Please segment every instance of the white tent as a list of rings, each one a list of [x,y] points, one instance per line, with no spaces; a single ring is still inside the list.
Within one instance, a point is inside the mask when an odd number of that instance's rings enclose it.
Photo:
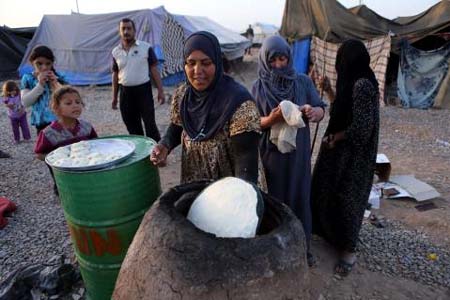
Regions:
[[[253,44],[262,44],[265,38],[275,35],[278,35],[279,28],[274,25],[257,22],[252,25],[254,31],[254,35]]]
[[[243,56],[245,50],[249,45],[249,40],[205,17],[195,17],[169,14],[163,6],[158,8],[114,13],[89,15],[85,14],[57,15],[45,15],[42,20],[27,48],[19,69],[20,75],[31,70],[28,58],[32,48],[37,45],[42,44],[51,48],[55,55],[56,60],[55,65],[56,70],[65,76],[66,80],[72,85],[106,84],[111,82],[111,66],[112,60],[111,51],[120,41],[118,31],[118,24],[122,18],[131,18],[136,23],[136,38],[150,43],[154,49],[157,57],[161,62],[161,72],[164,84],[175,84],[183,78],[183,62],[182,51],[184,39],[192,33],[200,30],[209,31],[217,36],[226,57],[231,60]]]

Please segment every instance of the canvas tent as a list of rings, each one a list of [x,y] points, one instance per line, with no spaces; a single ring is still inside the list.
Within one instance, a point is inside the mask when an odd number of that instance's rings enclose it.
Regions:
[[[394,28],[399,25],[395,22],[389,19],[382,17],[372,10],[365,5],[360,5],[352,8],[348,9],[351,13],[360,17],[364,19],[370,23],[371,24],[377,24],[379,28],[381,28],[383,32],[388,32]]]
[[[385,32],[361,17],[354,15],[338,2],[333,0],[286,0],[280,34],[293,43],[294,66],[296,66],[296,70],[303,73],[307,72],[309,59],[310,47],[310,39],[314,36],[327,42],[339,43],[349,38],[354,38],[362,40],[371,39],[385,35]],[[323,68],[317,66],[318,75]]]
[[[242,37],[239,33],[234,32],[226,28],[206,17],[198,16],[174,15],[176,21],[184,28],[186,37],[192,33],[198,31],[203,30],[208,31],[214,34],[218,39],[220,43],[222,51],[228,60],[234,60],[238,58],[243,57],[245,49],[250,46],[250,42],[246,38]]]
[[[410,17],[402,17],[391,20],[381,17],[364,5],[351,8],[351,12],[383,28],[399,35],[395,36],[392,51],[397,53],[393,55],[390,64],[398,67],[390,71],[387,75],[394,78],[392,85],[396,85],[397,92],[403,107],[422,108],[428,108],[432,106],[438,108],[450,108],[449,86],[450,72],[450,1],[445,0],[431,7],[418,15]]]
[[[55,69],[64,75],[69,83],[74,85],[107,84],[111,82],[111,66],[112,60],[111,51],[120,41],[118,33],[118,25],[120,20],[124,18],[131,18],[136,23],[136,38],[150,43],[154,49],[157,57],[161,62],[160,66],[164,84],[175,84],[183,78],[182,69],[183,64],[182,47],[184,38],[193,32],[200,30],[210,31],[218,37],[222,50],[227,58],[232,59],[243,55],[245,48],[249,46],[249,41],[237,34],[204,17],[197,17],[174,15],[167,12],[163,6],[158,8],[114,13],[89,15],[85,14],[57,15],[45,15],[30,42],[19,68],[21,74],[32,70],[27,58],[33,47],[40,44],[48,45],[55,54]]]
[[[31,38],[26,34],[22,34],[22,32],[28,32],[32,29],[26,31],[19,29],[13,29],[6,27],[0,27],[0,79],[12,78],[17,76],[17,69],[27,48],[27,45]]]
[[[36,31],[36,27],[27,27],[13,28],[6,26],[3,27],[7,29],[15,35],[21,37],[31,40],[34,35],[35,31]]]
[[[407,38],[412,43],[421,39],[431,34],[444,30],[450,26],[450,0],[443,0],[424,12],[416,16],[398,18],[391,21],[380,16],[366,7],[362,8],[356,8],[349,10],[335,0],[286,0],[282,24],[280,34],[288,38],[295,40],[299,40],[307,37],[315,36],[325,40],[325,35],[328,28],[330,29],[326,41],[338,43],[350,38],[354,38],[362,40],[367,40],[391,33],[394,49],[397,53],[397,48],[403,38]]]
[[[324,40],[328,28],[331,28],[326,41],[337,43],[349,38],[354,38],[364,40],[380,36],[387,33],[374,25],[362,18],[353,14],[337,1],[321,0],[286,0],[280,34],[292,40],[300,40],[308,37],[315,36]]]
[[[354,7],[348,10],[354,14],[365,19],[371,23],[376,25],[384,31],[393,34],[393,51],[397,53],[401,51],[400,47],[404,39],[408,40],[408,42],[412,44],[418,41],[425,39],[430,36],[442,32],[450,32],[450,0],[443,0],[425,11],[415,16],[407,17],[401,17],[391,20],[385,18],[377,14],[369,8],[364,5]],[[436,47],[431,47],[427,50],[438,48]]]
[[[391,54],[396,60],[389,58],[390,74],[397,79],[398,65],[398,57],[402,52],[402,42],[405,38],[410,43],[419,43],[437,34],[450,31],[450,0],[443,0],[424,12],[416,16],[398,18],[394,20],[389,20],[380,16],[366,7],[362,6],[348,10],[338,2],[333,0],[286,0],[285,8],[280,33],[293,43],[293,48],[302,43],[307,43],[312,36],[334,43],[340,43],[350,38],[368,41],[388,36],[391,38]],[[305,52],[301,55],[293,59],[304,59]],[[447,73],[448,68],[443,68]]]

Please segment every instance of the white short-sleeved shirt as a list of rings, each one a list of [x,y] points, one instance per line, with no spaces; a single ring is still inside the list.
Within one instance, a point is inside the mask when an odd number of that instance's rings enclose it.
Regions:
[[[121,43],[112,50],[113,61],[112,72],[118,72],[118,80],[120,85],[127,86],[136,86],[148,82],[150,79],[150,67],[157,63],[157,59],[151,46],[145,42],[136,40],[135,44],[131,46],[128,52],[123,48]]]

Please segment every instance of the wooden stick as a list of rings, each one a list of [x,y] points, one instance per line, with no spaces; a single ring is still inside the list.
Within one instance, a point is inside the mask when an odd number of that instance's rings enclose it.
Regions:
[[[325,40],[325,45],[323,65],[321,77],[323,81],[324,78],[326,62],[326,42],[330,29],[330,27],[328,27],[326,32],[325,35],[324,42]],[[312,156],[314,149],[315,144],[318,132],[320,122],[319,120],[316,124],[315,132],[314,135],[311,147],[311,153],[310,151],[311,156]],[[320,99],[323,101],[324,84],[322,82],[322,85],[320,91]]]

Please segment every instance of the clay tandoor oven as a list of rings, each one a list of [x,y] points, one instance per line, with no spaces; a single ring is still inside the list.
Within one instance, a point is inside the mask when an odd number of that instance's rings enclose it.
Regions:
[[[196,299],[309,299],[309,282],[305,241],[302,225],[289,208],[263,193],[265,210],[258,235],[254,238],[247,239],[239,238],[217,238],[196,228],[186,217],[189,208],[196,196],[207,186],[206,181],[177,186],[164,193],[146,214],[136,234],[121,268],[113,296],[114,300],[147,299]]]

